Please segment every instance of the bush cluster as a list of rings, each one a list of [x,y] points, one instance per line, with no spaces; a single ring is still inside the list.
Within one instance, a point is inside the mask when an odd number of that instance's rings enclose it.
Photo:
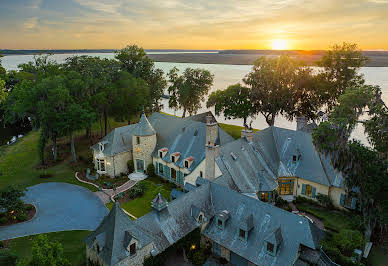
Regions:
[[[153,164],[151,164],[153,163],[149,164],[146,171],[148,176],[150,177],[154,177],[155,175],[155,168]]]
[[[135,198],[143,196],[143,195],[145,192],[145,187],[144,183],[140,183],[142,182],[138,183],[132,188],[127,192],[130,199],[135,199]]]
[[[134,161],[133,160],[129,160],[127,163],[128,171],[129,174],[134,172]]]

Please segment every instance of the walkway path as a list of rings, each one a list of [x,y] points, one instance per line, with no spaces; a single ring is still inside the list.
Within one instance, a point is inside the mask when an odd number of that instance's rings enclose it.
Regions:
[[[288,202],[288,203],[291,208],[293,213],[308,217],[309,218],[310,218],[317,227],[323,230],[325,230],[325,227],[323,222],[319,219],[313,215],[308,213],[302,212],[299,211],[293,202]]]
[[[0,227],[0,240],[15,238],[24,236],[51,232],[73,230],[95,230],[102,220],[108,214],[108,210],[95,194],[87,189],[76,185],[64,183],[51,182],[44,183],[29,187],[24,198],[24,202],[34,204],[37,211],[35,217],[31,220],[26,222],[13,225]]]
[[[118,193],[122,193],[133,187],[137,182],[138,181],[132,180],[128,180],[127,182],[120,186],[116,188],[116,192],[112,189],[103,189],[100,191],[94,192],[97,197],[105,204],[111,201],[115,201],[113,199],[114,195],[115,197]],[[90,184],[98,188],[99,186],[90,182],[85,181],[79,178],[78,176],[78,172],[76,172],[75,175],[76,179],[81,182],[85,183]]]

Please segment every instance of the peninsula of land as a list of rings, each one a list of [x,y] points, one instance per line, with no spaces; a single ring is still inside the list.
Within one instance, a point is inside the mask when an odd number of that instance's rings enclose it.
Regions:
[[[321,50],[308,51],[300,50],[218,50],[181,50],[171,49],[167,50],[153,49],[146,51],[151,59],[156,62],[194,63],[205,64],[218,64],[241,65],[252,65],[255,60],[262,56],[278,56],[282,54],[287,54],[296,59],[304,61],[309,65],[315,65],[317,61],[321,58],[325,51]],[[41,53],[62,54],[107,53],[113,53],[115,49],[99,49],[92,50],[88,49],[70,50],[0,50],[0,54],[4,56],[10,55],[43,54]],[[370,59],[366,65],[368,67],[388,67],[388,51],[363,51],[363,54]]]

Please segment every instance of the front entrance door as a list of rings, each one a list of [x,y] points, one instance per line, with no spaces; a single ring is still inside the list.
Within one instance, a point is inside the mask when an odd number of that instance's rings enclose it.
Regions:
[[[136,168],[137,172],[145,173],[144,172],[144,161],[142,160],[137,159],[136,162],[137,170]]]

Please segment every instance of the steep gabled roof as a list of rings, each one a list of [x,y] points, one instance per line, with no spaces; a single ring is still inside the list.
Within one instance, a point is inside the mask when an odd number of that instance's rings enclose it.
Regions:
[[[276,174],[272,172],[272,168],[268,165],[266,161],[260,153],[256,151],[252,143],[249,143],[245,138],[241,138],[221,146],[219,154],[216,160],[217,164],[222,172],[222,176],[217,178],[215,182],[221,184],[225,184],[233,190],[235,185],[240,193],[255,193],[259,191],[272,191],[277,188]]]
[[[164,161],[171,162],[170,157],[171,153],[179,152],[181,157],[174,163],[179,167],[184,168],[184,159],[192,156],[194,159],[188,170],[194,170],[205,158],[206,130],[206,123],[200,122],[196,119],[191,117],[181,118],[159,113],[154,113],[148,118],[157,133],[157,145],[154,151],[153,156],[158,157],[157,151],[162,148],[168,148],[168,151],[163,158]],[[220,143],[223,144],[233,141],[233,138],[220,128],[219,129]]]
[[[247,196],[214,183],[210,183],[200,187],[210,185],[211,189],[212,201],[215,213],[218,213],[223,210],[228,210],[230,217],[222,230],[219,228],[215,219],[211,219],[208,225],[203,232],[205,236],[233,252],[257,265],[292,265],[297,258],[298,250],[301,245],[312,249],[318,249],[320,241],[324,238],[324,233],[307,219],[269,204]],[[247,214],[252,215],[252,220],[248,224],[254,225],[248,233],[247,241],[244,241],[239,238],[239,229],[244,221],[247,221]],[[268,237],[273,238],[277,241],[282,243],[275,256],[269,255],[266,251],[266,247],[265,242]]]
[[[148,136],[153,135],[156,133],[154,129],[147,118],[144,112],[143,112],[140,119],[135,128],[133,132],[133,135],[138,136]]]
[[[342,177],[334,168],[331,164],[329,159],[316,150],[312,142],[312,138],[311,134],[301,131],[296,131],[272,126],[258,132],[253,135],[253,144],[256,150],[261,153],[278,177],[287,176],[296,176],[320,184],[328,186],[332,185],[340,187],[344,187]],[[295,163],[293,160],[293,156],[299,157]]]
[[[99,143],[104,142],[104,148],[103,153],[110,156],[131,150],[132,148],[132,138],[134,130],[138,124],[132,124],[125,126],[116,128],[104,137],[100,142],[93,145],[91,149],[99,151]]]
[[[129,236],[136,238],[138,241],[140,249],[141,248],[151,243],[152,241],[151,237],[133,222],[131,220],[124,212],[121,208],[117,201],[107,216],[103,220],[99,227],[85,239],[85,243],[92,249],[96,240],[101,250],[99,254],[100,258],[108,265],[115,265],[129,255],[124,246],[125,242],[128,242]]]

